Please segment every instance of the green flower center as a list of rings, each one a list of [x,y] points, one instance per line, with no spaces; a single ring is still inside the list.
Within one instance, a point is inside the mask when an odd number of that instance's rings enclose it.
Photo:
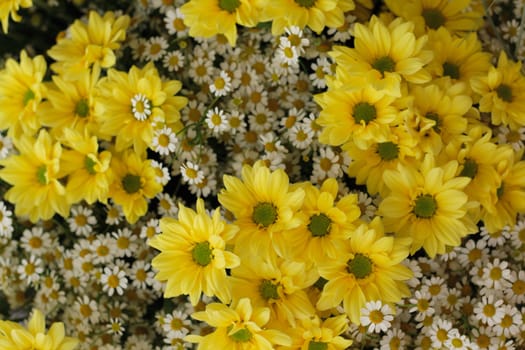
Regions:
[[[272,204],[267,202],[263,202],[258,204],[253,208],[252,220],[258,225],[265,227],[265,228],[272,224],[276,222],[277,218],[277,211],[276,207]]]
[[[509,103],[512,102],[513,98],[512,91],[511,87],[505,84],[500,84],[496,89],[496,90],[498,97],[504,101]]]
[[[388,56],[384,56],[382,57],[377,59],[372,65],[372,67],[380,72],[384,76],[385,71],[386,72],[393,72],[395,69],[395,62]]]
[[[246,342],[250,341],[252,337],[252,333],[246,328],[243,328],[230,335],[229,337],[236,342]]]
[[[38,181],[41,185],[45,185],[48,183],[47,176],[47,169],[46,165],[42,165],[37,169],[37,173],[36,176]]]
[[[310,341],[308,346],[308,350],[324,350],[328,349],[328,347],[327,343],[324,342]]]
[[[463,165],[463,169],[459,175],[459,176],[463,176],[471,178],[474,178],[476,175],[478,170],[478,166],[476,162],[474,160],[470,159],[466,159],[464,164]]]
[[[366,102],[360,102],[355,105],[353,111],[353,116],[356,123],[361,124],[361,122],[364,122],[364,124],[368,124],[368,123],[376,118],[376,111],[375,106],[372,105]]]
[[[83,118],[87,117],[89,113],[89,105],[87,100],[86,99],[82,99],[77,102],[75,109],[75,114]]]
[[[86,169],[88,173],[92,175],[96,174],[96,170],[94,168],[96,164],[96,162],[88,155],[86,155],[84,163]]]
[[[444,62],[442,68],[443,66],[443,75],[451,77],[453,79],[459,79],[460,77],[460,75],[459,66],[455,64],[448,62]]]
[[[224,10],[230,13],[233,13],[240,5],[241,4],[240,0],[219,0],[219,7]]]
[[[319,277],[319,278],[314,284],[314,285],[318,290],[322,290],[324,287],[324,285],[329,281],[321,277]]]
[[[192,252],[192,257],[194,262],[201,266],[207,266],[212,260],[212,251],[210,248],[210,244],[206,241],[207,242],[202,242],[198,243],[193,247]]]
[[[127,174],[122,180],[122,184],[124,189],[128,194],[132,194],[137,192],[140,190],[141,186],[141,180],[140,176],[129,174]]]
[[[23,105],[26,106],[29,102],[30,101],[35,98],[35,93],[30,89],[28,89],[24,95],[23,98]]]
[[[422,10],[422,16],[424,19],[427,27],[431,29],[437,29],[443,25],[446,21],[446,19],[440,10],[433,8],[427,8]]]
[[[307,8],[310,8],[314,6],[317,0],[295,0],[295,1],[299,6]]]
[[[433,129],[436,133],[440,133],[441,129],[441,122],[437,113],[433,112],[428,112],[425,116],[425,118],[432,120],[435,122],[434,126],[432,127]]]
[[[310,221],[309,225],[308,223],[308,228],[312,235],[312,236],[317,237],[321,237],[327,235],[330,231],[331,219],[324,214],[322,213],[311,216]]]
[[[381,158],[382,160],[389,161],[393,160],[398,158],[399,152],[399,148],[395,143],[389,141],[387,142],[378,143],[377,148],[377,152]]]
[[[431,218],[435,213],[437,209],[437,204],[434,198],[428,194],[424,194],[426,195],[421,195],[417,197],[413,210],[413,213],[419,218]]]
[[[357,279],[361,279],[365,278],[371,274],[373,270],[373,265],[372,260],[363,254],[357,253],[354,257],[347,262],[347,268],[348,272],[354,275]]]
[[[273,283],[269,280],[263,280],[259,288],[260,295],[266,300],[273,299],[279,299],[278,290],[278,285]]]
[[[497,190],[496,192],[497,196],[498,200],[499,199],[503,196],[504,192],[504,183],[502,182],[500,186]]]

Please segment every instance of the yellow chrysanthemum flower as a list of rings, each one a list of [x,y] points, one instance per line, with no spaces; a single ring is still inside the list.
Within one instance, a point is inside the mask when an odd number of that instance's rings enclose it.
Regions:
[[[62,144],[67,148],[62,151],[60,169],[61,177],[67,176],[66,193],[68,201],[72,204],[85,200],[89,205],[96,201],[106,202],[113,177],[110,167],[111,155],[110,151],[103,151],[99,153],[98,140],[96,136],[90,136],[86,129],[81,133],[71,129],[63,129],[62,134]]]
[[[27,325],[27,329],[15,322],[0,320],[0,348],[4,350],[24,350],[28,349],[39,350],[73,350],[80,341],[75,338],[65,336],[64,324],[61,322],[56,322],[52,324],[47,333],[45,327],[45,317],[39,310],[35,309]]]
[[[272,21],[272,35],[279,35],[283,33],[287,27],[296,26],[302,29],[308,26],[315,32],[319,34],[325,27],[338,28],[344,24],[344,13],[355,8],[354,0],[279,0],[265,1],[258,0],[258,4],[262,10],[261,21]]]
[[[237,35],[236,23],[246,27],[253,27],[259,22],[259,10],[255,5],[253,0],[191,0],[180,7],[180,10],[184,17],[184,23],[189,29],[189,35],[193,37],[211,37],[217,34],[223,34],[228,40],[231,46],[235,46]]]
[[[378,300],[388,303],[397,303],[404,297],[410,295],[409,289],[404,282],[412,277],[412,271],[400,263],[408,256],[408,244],[407,239],[384,236],[382,224],[377,216],[369,225],[363,224],[354,231],[351,238],[344,246],[344,253],[333,260],[327,260],[318,266],[320,275],[328,281],[324,286],[317,304],[318,309],[325,310],[337,307],[342,302],[346,313],[354,324],[360,324],[360,314],[367,301]]]
[[[521,62],[514,62],[508,59],[504,51],[501,51],[499,58],[497,67],[490,67],[486,76],[473,78],[471,83],[473,91],[480,95],[479,108],[480,112],[491,112],[491,122],[496,125],[508,125],[513,131],[525,126],[525,78],[521,72],[522,65]]]
[[[3,70],[0,73],[0,103],[2,107],[0,110],[0,129],[9,129],[9,133],[15,138],[24,133],[32,136],[39,130],[40,124],[36,115],[37,108],[46,94],[46,90],[42,80],[45,76],[47,67],[46,62],[43,56],[39,55],[32,59],[28,57],[27,52],[23,51],[20,54],[20,63],[12,59],[8,59]]]
[[[336,201],[338,194],[338,184],[336,180],[332,178],[324,181],[320,189],[317,188],[310,183],[301,183],[300,186],[305,192],[305,196],[301,212],[305,217],[304,223],[290,234],[287,238],[293,248],[293,257],[298,260],[312,261],[315,263],[323,261],[325,259],[331,259],[337,256],[342,241],[348,239],[354,227],[354,223],[361,215],[359,207],[357,205],[357,195],[353,194],[349,194]]]
[[[472,0],[410,0],[401,2],[396,0],[386,0],[386,4],[394,14],[414,23],[415,23],[415,31],[418,36],[430,30],[436,30],[443,27],[454,33],[474,32],[482,27],[484,11],[468,11],[467,8],[470,4]]]
[[[16,12],[21,8],[28,8],[33,6],[32,0],[5,0],[0,2],[0,20],[2,23],[2,28],[4,33],[8,32],[9,17],[11,17],[15,22],[19,22],[21,20],[21,16]]]
[[[114,174],[114,180],[111,186],[109,195],[115,203],[121,206],[128,222],[133,224],[143,215],[147,212],[148,206],[148,199],[153,198],[162,191],[162,185],[157,181],[155,169],[151,165],[149,159],[145,159],[133,152],[129,151],[119,156],[114,155],[111,164],[111,168]]]
[[[173,80],[162,82],[157,70],[153,64],[149,63],[141,69],[134,66],[127,72],[122,72],[112,69],[108,71],[108,76],[100,80],[99,95],[96,100],[96,118],[100,125],[100,133],[102,134],[116,137],[115,147],[118,153],[131,146],[139,154],[143,154],[152,141],[155,128],[161,127],[165,125],[169,126],[172,130],[177,131],[181,128],[179,111],[187,104],[187,98],[175,95],[181,88],[181,82]]]
[[[487,52],[483,52],[481,43],[476,34],[477,33],[470,33],[462,37],[458,37],[451,34],[446,28],[441,28],[428,34],[429,39],[428,43],[434,54],[434,59],[429,63],[427,67],[430,73],[435,77],[447,77],[454,82],[459,81],[464,82],[468,87],[469,92],[470,88],[471,79],[477,76],[485,76],[490,66],[491,55]]]
[[[299,262],[283,259],[275,255],[263,258],[255,255],[250,255],[236,246],[235,250],[241,257],[242,264],[231,271],[231,276],[229,280],[231,287],[233,302],[246,297],[250,299],[254,306],[264,306],[269,308],[271,312],[271,320],[294,325],[298,319],[309,317],[315,313],[315,309],[307,295],[306,288],[310,287],[318,280],[319,276],[313,264],[306,262]]]
[[[291,345],[291,340],[289,336],[278,330],[266,327],[270,319],[270,312],[268,308],[262,307],[252,307],[249,298],[243,298],[235,306],[229,307],[223,304],[217,303],[208,304],[205,311],[192,313],[192,318],[205,322],[211,326],[216,328],[213,332],[205,336],[189,335],[184,338],[188,342],[198,343],[198,350],[211,350],[220,349],[243,350],[273,350],[275,346],[282,345],[287,346]]]
[[[315,122],[323,128],[319,138],[320,142],[328,145],[339,146],[351,140],[360,148],[365,149],[373,142],[388,142],[389,129],[401,121],[399,112],[393,104],[395,98],[368,86],[360,89],[350,90],[330,90],[315,97],[316,102],[323,108]]]
[[[240,227],[240,231],[235,240],[235,245],[241,249],[250,249],[253,253],[268,256],[275,251],[281,255],[287,255],[289,247],[283,235],[287,234],[292,229],[298,227],[301,223],[301,219],[298,213],[304,199],[304,191],[300,189],[290,190],[288,175],[281,169],[271,172],[262,161],[258,161],[253,166],[245,165],[242,170],[242,180],[232,176],[225,175],[223,179],[225,188],[219,193],[218,198],[222,206],[234,214],[235,218],[235,224]]]
[[[280,350],[295,350],[299,349],[304,350],[308,349],[343,350],[349,348],[353,341],[340,336],[348,329],[348,317],[344,314],[322,320],[316,315],[305,319],[301,319],[296,327],[288,329],[288,333],[292,338],[293,343],[291,347],[284,347],[278,349]]]
[[[71,128],[81,133],[86,130],[93,134],[97,134],[99,127],[95,121],[94,106],[94,96],[100,72],[98,68],[94,67],[92,71],[88,70],[79,73],[78,79],[72,80],[64,79],[63,77],[55,75],[52,78],[54,84],[47,91],[47,100],[40,105],[37,111],[37,116],[43,125],[51,128],[51,132],[56,135],[60,133],[63,128]]]
[[[96,11],[90,11],[87,24],[80,20],[76,20],[68,29],[71,35],[60,39],[56,42],[58,43],[46,52],[52,58],[58,61],[50,66],[54,71],[75,81],[77,76],[93,66],[104,68],[112,67],[116,61],[114,50],[116,50],[120,47],[120,43],[126,38],[126,30],[129,25],[130,19],[127,15],[116,17],[113,12],[106,12],[102,18]]]
[[[434,155],[427,154],[420,166],[419,171],[414,167],[399,165],[397,170],[387,170],[383,177],[385,184],[391,192],[380,204],[378,213],[383,216],[386,230],[390,232],[395,232],[399,237],[412,237],[411,254],[423,247],[429,256],[433,258],[437,254],[444,254],[447,246],[457,247],[465,235],[477,232],[477,228],[471,217],[467,213],[470,208],[477,207],[475,203],[469,201],[468,197],[464,190],[471,180],[468,176],[456,177],[458,166],[457,161],[451,161],[440,167],[435,166]]]
[[[378,193],[384,196],[388,191],[385,186],[382,177],[384,172],[388,169],[396,169],[398,164],[417,164],[422,157],[421,150],[417,147],[418,139],[409,133],[404,126],[392,127],[386,141],[382,142],[375,142],[365,149],[358,148],[352,141],[345,143],[342,148],[350,157],[352,161],[349,165],[347,171],[348,175],[354,177],[357,184],[366,184],[367,190],[370,194],[374,194]]]
[[[387,25],[374,15],[366,26],[357,22],[354,27],[354,48],[338,46],[329,54],[334,58],[337,65],[335,79],[328,79],[329,87],[361,87],[370,85],[387,94],[397,97],[401,97],[401,82],[406,81],[418,84],[429,82],[431,77],[425,67],[433,58],[432,51],[424,49],[427,42],[427,36],[417,37],[413,34],[414,25],[399,18],[394,20]]]
[[[15,204],[15,214],[22,216],[29,216],[30,221],[35,222],[40,219],[47,220],[57,213],[67,218],[69,212],[69,205],[66,199],[66,191],[59,178],[59,169],[62,150],[60,143],[54,141],[45,130],[41,130],[36,139],[25,134],[13,141],[19,153],[0,161],[3,167],[0,171],[0,178],[12,185],[5,195],[7,200]]]
[[[226,250],[226,245],[231,241],[238,231],[238,226],[227,224],[221,217],[220,208],[215,209],[211,218],[206,212],[203,199],[198,199],[196,207],[196,212],[179,203],[178,219],[165,217],[160,220],[161,234],[151,238],[148,244],[162,252],[152,260],[152,265],[158,272],[155,279],[168,282],[164,293],[165,298],[173,297],[185,294],[189,295],[191,303],[195,306],[199,301],[202,293],[210,297],[217,296],[223,303],[229,303],[231,298],[229,286],[226,280],[226,269],[236,268],[240,263],[240,259],[234,254]]]

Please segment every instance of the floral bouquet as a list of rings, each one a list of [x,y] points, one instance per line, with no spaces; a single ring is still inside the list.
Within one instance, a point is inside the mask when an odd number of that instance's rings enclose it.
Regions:
[[[114,0],[1,0],[0,136],[0,350],[169,349],[308,350],[369,349],[525,349],[525,76],[525,3],[521,0]]]

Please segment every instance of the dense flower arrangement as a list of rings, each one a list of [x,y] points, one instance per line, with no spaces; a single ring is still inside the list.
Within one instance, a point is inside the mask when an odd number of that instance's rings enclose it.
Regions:
[[[525,347],[525,107],[525,3],[520,0],[384,0],[200,0],[68,1],[0,0],[0,19],[3,28],[0,96],[0,349],[83,349],[290,349],[520,349]]]

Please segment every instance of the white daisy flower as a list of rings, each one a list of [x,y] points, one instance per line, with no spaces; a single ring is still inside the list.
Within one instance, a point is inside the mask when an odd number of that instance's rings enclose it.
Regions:
[[[221,71],[218,77],[209,85],[210,91],[214,96],[218,97],[222,96],[226,96],[232,89],[230,76],[224,71]]]
[[[126,272],[122,270],[119,266],[115,266],[111,269],[110,267],[106,266],[103,271],[100,281],[103,287],[103,291],[107,293],[111,297],[115,292],[119,295],[123,295],[124,291],[127,287],[128,283],[126,275]]]

